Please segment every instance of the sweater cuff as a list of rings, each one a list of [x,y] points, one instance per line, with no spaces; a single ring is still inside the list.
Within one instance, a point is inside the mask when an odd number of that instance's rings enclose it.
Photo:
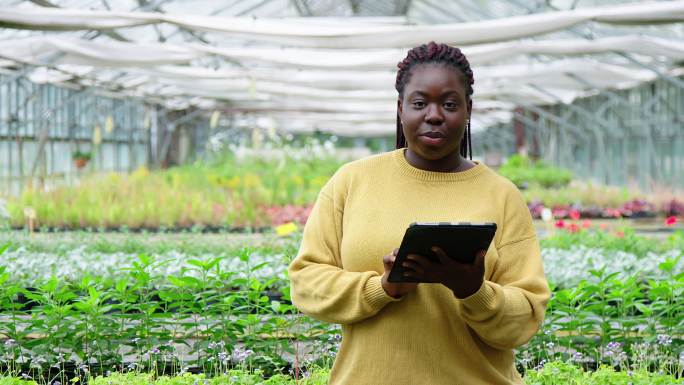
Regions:
[[[380,309],[389,303],[399,301],[403,298],[395,298],[388,295],[382,287],[381,280],[382,276],[376,275],[369,278],[366,283],[364,287],[363,292],[364,297],[369,305],[374,308]]]
[[[487,281],[483,281],[482,286],[473,294],[467,297],[460,300],[461,304],[467,308],[473,311],[485,311],[492,310],[496,298],[496,294],[494,290]]]

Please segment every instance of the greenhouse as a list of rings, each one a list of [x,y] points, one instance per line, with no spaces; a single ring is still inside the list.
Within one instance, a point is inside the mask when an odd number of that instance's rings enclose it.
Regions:
[[[526,0],[0,0],[0,384],[419,384],[684,384],[684,0]]]

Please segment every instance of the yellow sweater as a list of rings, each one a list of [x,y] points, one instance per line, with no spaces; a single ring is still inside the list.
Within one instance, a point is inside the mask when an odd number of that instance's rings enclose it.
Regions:
[[[466,171],[454,173],[431,172],[414,168],[405,160],[403,148],[348,163],[340,168],[322,189],[306,224],[300,249],[289,269],[292,302],[304,313],[324,321],[342,324],[343,340],[331,373],[330,384],[407,385],[466,385],[521,384],[522,380],[515,368],[513,348],[525,343],[538,331],[550,294],[543,270],[538,242],[528,209],[521,194],[514,185],[481,163]],[[412,221],[460,221],[495,222],[499,228],[485,258],[485,281],[482,287],[470,297],[460,300],[448,289],[440,284],[419,284],[416,290],[397,300],[388,296],[381,286],[382,258],[400,245],[405,230]]]

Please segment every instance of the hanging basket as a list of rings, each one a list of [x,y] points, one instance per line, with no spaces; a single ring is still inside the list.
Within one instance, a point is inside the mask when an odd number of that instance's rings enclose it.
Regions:
[[[85,167],[90,160],[92,156],[93,155],[89,152],[85,152],[77,151],[72,154],[72,158],[74,161],[76,168],[79,170]]]
[[[87,158],[75,158],[74,161],[76,168],[80,170],[81,169],[85,167],[89,161],[89,159]]]

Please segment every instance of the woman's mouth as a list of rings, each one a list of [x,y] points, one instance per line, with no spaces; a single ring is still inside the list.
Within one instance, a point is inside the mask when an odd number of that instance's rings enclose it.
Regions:
[[[445,135],[440,132],[435,131],[431,131],[421,134],[419,137],[422,142],[428,145],[435,146],[435,145],[439,145],[445,142],[447,140],[446,139]]]
[[[444,134],[438,131],[431,131],[421,134],[423,135],[432,138],[444,138],[445,136]]]

